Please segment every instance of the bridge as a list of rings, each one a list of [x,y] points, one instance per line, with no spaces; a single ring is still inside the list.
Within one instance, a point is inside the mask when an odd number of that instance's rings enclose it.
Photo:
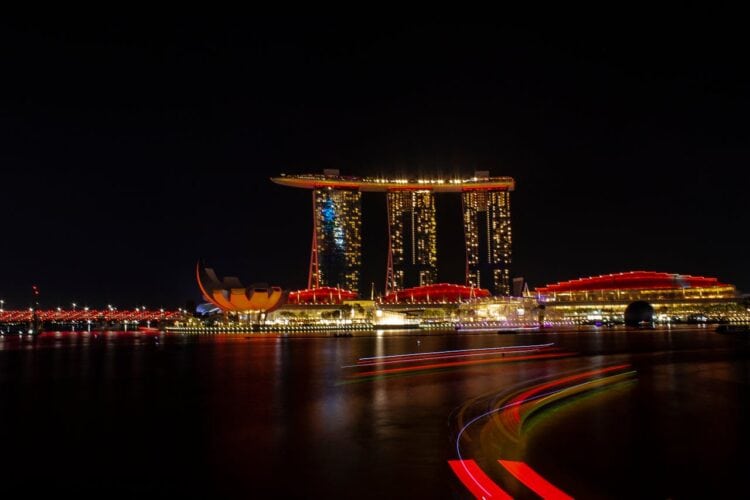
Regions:
[[[17,323],[34,321],[34,315],[39,322],[58,322],[62,323],[83,322],[127,322],[166,321],[180,319],[185,314],[181,311],[155,310],[136,309],[130,310],[107,309],[99,310],[86,308],[74,310],[53,309],[49,310],[6,310],[0,311],[0,323]]]

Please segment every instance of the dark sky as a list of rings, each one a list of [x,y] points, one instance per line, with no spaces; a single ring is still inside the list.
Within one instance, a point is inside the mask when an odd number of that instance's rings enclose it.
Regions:
[[[594,22],[479,24],[457,22],[388,22],[363,18],[342,22],[313,18],[210,18],[145,20],[68,18],[0,21],[2,60],[0,110],[0,295],[8,306],[28,306],[30,284],[39,284],[44,306],[70,303],[179,306],[198,296],[192,273],[197,258],[204,258],[220,272],[294,288],[306,285],[311,225],[309,192],[271,185],[270,175],[339,169],[346,175],[467,175],[478,169],[515,177],[518,187],[513,196],[514,275],[526,277],[531,286],[588,275],[642,269],[714,276],[750,291],[748,183],[750,95],[747,70],[747,30],[733,14],[710,16],[696,10],[689,19],[627,20],[609,14]],[[438,216],[440,274],[445,281],[461,281],[463,261],[458,197],[440,198]],[[383,195],[365,194],[365,282],[383,288],[385,261],[385,216]]]

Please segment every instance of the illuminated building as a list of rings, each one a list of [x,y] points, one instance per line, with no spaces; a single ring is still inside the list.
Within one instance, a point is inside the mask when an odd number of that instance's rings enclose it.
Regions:
[[[386,278],[386,294],[403,289],[434,284],[437,280],[438,257],[436,240],[437,226],[434,195],[442,193],[461,193],[464,210],[464,232],[466,248],[466,286],[488,288],[492,293],[508,295],[510,291],[511,235],[510,208],[510,193],[516,185],[511,177],[490,177],[488,172],[476,172],[472,178],[419,179],[359,178],[339,175],[338,170],[327,170],[321,175],[283,175],[270,180],[281,185],[313,190],[314,229],[308,287],[342,287],[354,291],[358,290],[361,261],[361,213],[360,192],[385,192],[387,197],[389,242]]]
[[[244,286],[237,277],[226,277],[221,281],[212,268],[202,268],[199,262],[196,266],[196,280],[204,298],[223,312],[269,312],[283,304],[286,299],[286,295],[280,287],[269,287],[265,285],[255,285],[248,287]]]
[[[300,290],[290,292],[288,296],[288,304],[341,304],[345,301],[350,301],[356,299],[357,295],[355,292],[344,290],[340,288],[324,287],[310,289]]]
[[[388,225],[389,242],[386,287],[387,292],[413,287],[433,284],[437,278],[437,257],[435,203],[433,191],[428,190],[392,190],[387,193]]]
[[[489,290],[484,289],[479,289],[467,286],[444,283],[439,283],[394,291],[386,295],[383,299],[383,303],[455,303],[474,300],[481,298],[486,298],[490,296]]]
[[[543,305],[545,318],[552,321],[570,321],[574,323],[622,322],[627,307],[635,302],[645,302],[653,306],[653,321],[666,323],[677,322],[744,321],[749,319],[747,310],[733,285],[724,284],[713,278],[647,271],[624,272],[561,282],[534,289],[538,302]]]
[[[510,213],[510,193],[506,190],[495,190],[484,189],[463,191],[462,197],[466,250],[466,267],[467,285],[488,288],[493,295],[510,295],[511,282],[510,273],[512,239]]]
[[[361,193],[356,190],[344,190],[327,187],[313,190],[313,236],[308,288],[328,287],[345,289],[357,292],[359,288],[361,261]]]

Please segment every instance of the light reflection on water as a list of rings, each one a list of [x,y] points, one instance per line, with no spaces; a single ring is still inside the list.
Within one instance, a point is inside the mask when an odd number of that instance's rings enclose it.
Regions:
[[[359,333],[349,337],[275,335],[193,336],[106,332],[0,337],[0,441],[4,450],[0,464],[6,486],[39,493],[49,490],[74,492],[84,496],[197,496],[412,497],[449,498],[467,494],[446,465],[456,455],[451,442],[451,418],[457,408],[478,395],[498,393],[531,380],[614,363],[630,363],[638,373],[637,383],[554,408],[535,421],[523,441],[523,459],[574,496],[664,496],[729,495],[750,463],[744,452],[748,443],[750,359],[747,341],[703,330],[631,331],[615,330],[511,335],[384,331],[370,337]],[[521,345],[552,342],[575,357],[450,367],[348,383],[352,371],[342,368],[366,357],[408,353]],[[498,446],[484,444],[476,453],[489,453]],[[507,480],[497,469],[487,471],[499,481]],[[504,457],[478,456],[485,464]],[[29,467],[41,461],[54,467]],[[42,469],[47,481],[38,481]]]

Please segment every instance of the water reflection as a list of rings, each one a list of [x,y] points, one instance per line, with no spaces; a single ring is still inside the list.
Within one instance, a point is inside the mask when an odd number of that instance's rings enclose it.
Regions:
[[[410,496],[445,498],[470,495],[448,463],[458,459],[454,441],[460,424],[527,394],[505,420],[484,419],[462,444],[463,459],[472,460],[491,482],[515,496],[534,496],[526,483],[536,477],[575,497],[690,496],[722,496],[742,485],[748,434],[744,424],[750,414],[750,359],[747,340],[700,330],[602,331],[509,335],[394,332],[344,338],[321,336],[187,336],[108,332],[50,333],[38,337],[0,336],[0,435],[4,488],[31,494],[67,491],[82,496],[168,496],[207,497],[268,496],[389,498]],[[529,394],[535,388],[558,381],[557,392]],[[637,371],[637,383],[630,377],[614,378]],[[685,482],[685,471],[700,471]],[[621,371],[595,372],[626,365]]]

